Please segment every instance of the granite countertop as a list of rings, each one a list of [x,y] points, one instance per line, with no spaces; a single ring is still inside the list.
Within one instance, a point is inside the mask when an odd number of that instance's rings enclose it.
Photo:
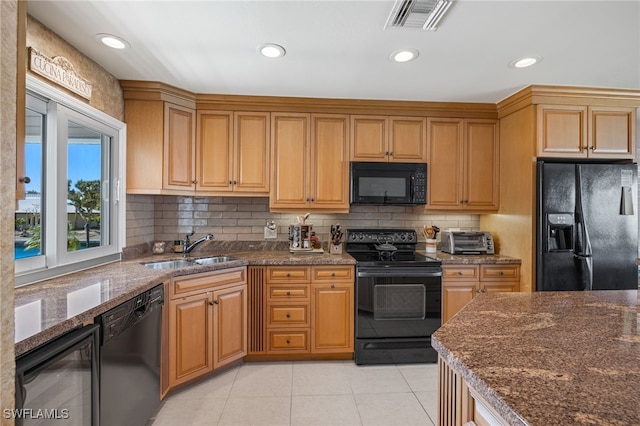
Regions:
[[[640,425],[640,326],[638,290],[618,291],[511,293],[481,294],[436,332],[432,337],[432,344],[442,357],[511,425]]]
[[[80,325],[91,323],[95,317],[133,297],[155,286],[169,281],[171,277],[249,265],[289,265],[304,264],[308,265],[355,264],[355,260],[347,254],[335,255],[325,254],[292,254],[285,250],[269,251],[212,252],[200,251],[192,255],[193,259],[224,254],[239,258],[233,261],[174,269],[156,270],[145,267],[143,263],[156,261],[182,258],[180,254],[146,255],[95,267],[67,275],[16,288],[15,293],[16,330],[15,335],[15,354],[18,356]]]
[[[437,251],[436,253],[425,253],[429,256],[437,259],[441,261],[443,265],[454,264],[460,265],[475,264],[521,264],[521,259],[511,257],[497,254],[495,255],[457,255],[445,253],[441,251]]]

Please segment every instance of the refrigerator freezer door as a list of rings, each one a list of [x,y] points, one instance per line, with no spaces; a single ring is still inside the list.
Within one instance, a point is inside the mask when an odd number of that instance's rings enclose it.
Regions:
[[[582,270],[581,261],[575,258],[574,254],[576,234],[575,212],[576,206],[575,164],[544,163],[538,163],[537,240],[536,285],[537,291],[565,290],[583,290]]]

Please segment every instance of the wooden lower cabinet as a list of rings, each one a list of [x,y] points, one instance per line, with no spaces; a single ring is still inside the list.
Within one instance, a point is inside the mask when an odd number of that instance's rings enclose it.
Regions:
[[[443,290],[442,322],[445,323],[475,297],[479,293],[506,292],[518,292],[520,285],[520,266],[516,264],[485,264],[483,265],[443,265],[442,292]]]
[[[247,351],[247,290],[246,282],[242,284],[213,291],[213,321],[214,325],[213,352],[213,367],[214,369],[224,366],[245,356]]]
[[[468,384],[461,375],[450,366],[440,355],[438,361],[438,425],[445,426],[497,426],[509,424],[472,388]]]
[[[172,278],[169,286],[168,345],[166,360],[162,366],[168,376],[168,386],[167,391],[174,387],[196,379],[246,355],[247,347],[247,299],[246,268],[242,267]]]
[[[254,318],[249,331],[250,355],[311,356],[318,354],[349,354],[353,352],[354,329],[354,265],[320,265],[316,266],[267,266],[260,272],[253,270],[251,281],[260,279],[261,283],[251,282],[252,300],[263,300],[263,318]]]
[[[189,381],[213,370],[212,352],[213,344],[212,311],[210,307],[211,296],[209,292],[204,293],[169,301],[169,387]]]

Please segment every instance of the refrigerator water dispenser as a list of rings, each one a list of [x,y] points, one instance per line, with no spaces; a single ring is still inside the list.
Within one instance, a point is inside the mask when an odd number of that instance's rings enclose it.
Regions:
[[[573,214],[569,213],[551,213],[547,215],[547,252],[570,251],[574,251],[574,221]]]

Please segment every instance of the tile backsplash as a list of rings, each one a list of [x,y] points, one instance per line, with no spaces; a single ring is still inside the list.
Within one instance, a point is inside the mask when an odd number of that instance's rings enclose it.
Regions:
[[[295,222],[296,216],[306,213],[306,210],[295,213],[269,213],[269,200],[265,197],[223,197],[127,195],[127,247],[153,241],[167,241],[184,238],[185,234],[195,230],[195,237],[211,232],[217,241],[264,241],[264,227],[269,219],[277,223],[278,233],[277,241],[286,241],[288,237],[288,226]],[[348,214],[311,213],[307,220],[322,241],[326,241],[332,224],[340,223],[343,228],[370,227],[384,227],[422,229],[424,225],[437,225],[440,229],[457,228],[464,230],[479,230],[479,215],[438,213],[432,214],[416,213],[416,208],[399,206],[352,206]]]

